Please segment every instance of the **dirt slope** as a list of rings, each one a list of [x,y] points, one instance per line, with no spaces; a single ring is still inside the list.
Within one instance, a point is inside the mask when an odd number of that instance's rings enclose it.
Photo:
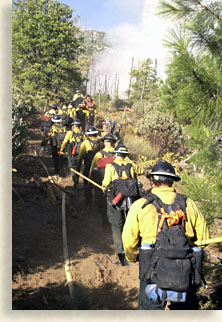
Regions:
[[[72,181],[70,176],[59,181],[54,177],[57,188],[53,190],[52,194],[49,193],[50,184],[45,171],[34,152],[36,148],[40,144],[41,134],[38,129],[33,129],[30,134],[29,147],[28,153],[20,156],[14,165],[18,172],[13,173],[13,185],[20,198],[13,192],[13,276],[12,289],[13,309],[22,310],[88,309],[103,310],[131,310],[137,308],[138,289],[139,285],[138,274],[138,263],[125,267],[113,264],[116,258],[109,224],[105,223],[95,204],[89,206],[84,203],[84,191],[75,192],[72,188]],[[74,283],[74,300],[70,299],[64,266],[62,230],[61,193],[60,188],[66,192],[66,222],[69,258],[71,264],[70,268]],[[213,294],[213,301],[217,303],[217,307],[221,305],[221,293],[217,279],[217,285],[210,281],[211,288],[202,297],[203,307],[208,310],[216,307],[207,307],[209,296]],[[53,174],[51,155],[43,155],[42,159],[49,170],[50,174]],[[39,180],[42,188],[36,188]],[[219,248],[213,252],[219,256]],[[144,181],[144,177],[140,176],[140,181]],[[56,201],[51,197],[56,195]],[[80,188],[83,181],[80,180]]]
[[[13,192],[13,281],[13,309],[102,309],[135,309],[137,305],[138,289],[138,263],[127,268],[112,263],[116,260],[110,227],[108,223],[104,224],[102,217],[95,205],[87,206],[84,201],[84,191],[75,192],[72,188],[72,181],[70,176],[58,182],[53,176],[56,184],[67,192],[66,213],[66,222],[69,258],[75,287],[75,301],[70,301],[64,266],[62,230],[61,196],[57,195],[57,201],[54,205],[48,194],[44,191],[35,187],[34,178],[38,175],[44,184],[48,181],[46,173],[39,160],[33,152],[40,143],[41,133],[35,129],[31,134],[29,153],[20,156],[14,166],[19,171],[13,174],[13,185],[20,198]],[[52,161],[50,156],[45,155],[41,158],[46,165],[51,175],[53,174]],[[83,183],[80,179],[80,188]]]

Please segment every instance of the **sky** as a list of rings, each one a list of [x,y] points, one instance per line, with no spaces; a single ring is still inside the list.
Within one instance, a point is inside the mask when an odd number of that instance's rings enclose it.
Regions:
[[[103,77],[108,76],[110,83],[114,82],[117,73],[119,80],[119,88],[120,94],[127,90],[129,82],[129,73],[131,68],[132,60],[134,58],[134,67],[137,67],[145,59],[149,58],[154,62],[157,58],[157,76],[164,78],[166,73],[164,72],[169,55],[163,45],[162,41],[167,35],[167,30],[173,26],[172,22],[166,21],[156,15],[158,8],[159,0],[79,0],[62,0],[61,2],[67,4],[75,10],[74,15],[80,15],[79,21],[80,26],[86,29],[94,29],[100,31],[106,31],[106,41],[111,45],[112,49],[104,52],[94,57],[95,69],[98,74]]]
[[[143,0],[63,0],[59,2],[67,4],[75,10],[74,14],[78,15],[80,16],[79,20],[82,26],[85,27],[95,29],[99,31],[109,31],[109,29],[124,22],[135,24],[139,24],[140,15],[143,8]]]

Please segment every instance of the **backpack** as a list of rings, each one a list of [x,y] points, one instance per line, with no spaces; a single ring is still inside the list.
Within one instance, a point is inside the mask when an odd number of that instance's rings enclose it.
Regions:
[[[68,154],[72,156],[73,157],[78,157],[80,149],[81,144],[83,141],[83,132],[79,133],[77,133],[73,131],[73,135],[74,141],[71,142],[68,146]],[[78,141],[77,139],[78,137]]]
[[[49,116],[43,116],[41,122],[41,131],[45,134],[43,135],[47,135],[49,131],[52,124],[51,119],[51,117]]]
[[[103,149],[101,152],[100,150],[101,155],[102,155],[98,160],[97,164],[98,168],[100,168],[104,169],[106,165],[106,164],[111,163],[113,162],[115,158],[113,157],[113,153],[104,151]]]
[[[70,116],[71,115],[69,115],[65,113],[61,114],[60,116],[62,120],[62,125],[66,126],[66,128],[71,128],[71,124],[73,120]]]
[[[83,97],[78,97],[74,102],[74,107],[77,108],[79,104],[81,104],[83,100]]]
[[[56,127],[55,136],[54,134],[53,141],[53,146],[58,146],[56,147],[60,149],[61,146],[65,137],[66,133],[66,131],[65,126],[61,127]]]
[[[92,149],[88,151],[84,159],[85,166],[89,168],[90,168],[92,161],[95,155],[99,150],[100,148],[100,144],[101,140],[100,139],[94,140],[89,139],[91,138],[86,139],[89,141],[91,148]]]
[[[102,150],[103,151],[98,151],[100,152],[102,156],[98,159],[97,164],[96,172],[95,170],[93,170],[92,175],[93,180],[98,183],[101,184],[104,177],[105,169],[106,164],[111,163],[114,161],[113,153]]]
[[[184,292],[188,292],[192,283],[197,285],[201,283],[200,274],[201,269],[197,264],[198,260],[196,259],[191,247],[188,243],[184,230],[184,224],[186,220],[186,204],[187,196],[177,193],[174,203],[170,205],[164,204],[159,197],[151,193],[149,193],[144,196],[147,200],[142,207],[143,208],[150,204],[154,205],[158,214],[157,238],[155,244],[149,249],[144,249],[141,246],[139,253],[139,278],[151,285],[156,285],[156,294],[159,298],[159,294],[158,290],[161,290],[162,301],[166,301],[167,291],[173,291],[178,295],[174,301],[181,301],[182,295]]]
[[[118,177],[118,179],[113,180],[110,184],[108,189],[107,198],[110,203],[117,208],[121,209],[124,205],[124,198],[130,197],[134,199],[134,201],[139,197],[139,193],[138,184],[137,180],[132,178],[130,170],[131,170],[132,165],[131,163],[125,164],[127,165],[122,164],[120,165],[114,162],[112,163],[111,163],[117,173]],[[128,178],[123,178],[122,175],[122,174],[124,170]],[[120,196],[120,201],[119,199],[117,196]]]

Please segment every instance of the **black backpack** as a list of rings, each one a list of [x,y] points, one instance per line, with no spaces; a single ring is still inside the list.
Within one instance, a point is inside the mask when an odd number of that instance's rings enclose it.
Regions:
[[[83,137],[84,133],[83,132],[77,133],[73,131],[72,132],[72,136],[73,134],[74,141],[68,144],[67,150],[68,154],[74,158],[77,158],[79,154],[80,148],[81,145],[83,141]]]
[[[112,165],[115,169],[117,173],[118,177],[118,179],[113,180],[108,187],[107,196],[108,201],[114,206],[121,209],[121,205],[123,204],[124,198],[131,197],[134,201],[139,197],[139,193],[138,184],[137,180],[132,178],[130,168],[131,170],[132,165],[131,163],[125,164],[127,165],[122,164],[120,165],[114,162],[113,161]],[[121,194],[121,198],[118,203],[114,203],[114,198],[119,194]],[[124,170],[128,178],[124,179],[123,180],[122,174]]]
[[[201,270],[202,252],[200,253],[201,258],[196,258],[187,240],[184,230],[184,226],[186,219],[186,204],[187,196],[177,193],[174,203],[170,205],[164,204],[159,197],[151,193],[149,193],[144,196],[147,200],[142,207],[143,208],[150,204],[154,205],[158,214],[157,238],[155,244],[149,249],[140,248],[139,257],[139,278],[149,284],[155,284],[163,290],[170,290],[178,292],[180,294],[189,290],[191,284],[193,283],[199,286],[201,282]],[[172,216],[168,216],[171,212]],[[174,218],[173,215],[172,210],[174,213]]]
[[[88,151],[84,159],[84,162],[86,167],[90,168],[92,161],[96,153],[100,150],[101,145],[101,141],[100,139],[94,140],[89,139],[91,138],[86,139],[88,140],[92,149]]]

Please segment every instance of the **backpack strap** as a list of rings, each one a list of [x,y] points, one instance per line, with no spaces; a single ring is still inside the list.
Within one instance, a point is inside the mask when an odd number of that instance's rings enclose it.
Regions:
[[[78,133],[77,133],[73,131],[72,134],[73,132],[73,138],[74,136],[75,143],[79,143],[83,141],[83,133],[82,132]],[[76,142],[77,137],[78,138],[80,139],[80,142]]]
[[[107,152],[103,150],[99,151],[101,154],[103,159],[104,157],[109,158],[113,157],[113,154],[111,152]]]
[[[91,140],[89,137],[88,140],[92,149],[92,151],[96,151],[95,146],[96,148],[97,144],[101,143],[100,142],[100,139],[95,140]]]
[[[175,211],[182,210],[182,214],[179,214],[180,221],[182,225],[182,226],[184,230],[184,223],[186,220],[186,204],[187,196],[177,193],[173,204],[169,205],[162,202],[162,201],[159,197],[154,194],[150,192],[149,192],[144,196],[143,196],[147,201],[143,204],[142,209],[146,207],[147,205],[152,203],[155,207],[158,214],[158,224],[157,228],[159,233],[162,229],[162,228],[167,229],[168,225],[166,220],[167,216],[172,212],[170,211]]]
[[[114,162],[111,163],[115,169],[116,172],[119,178],[123,177],[122,176],[122,172],[125,171],[128,178],[132,178],[130,170],[132,166],[132,164],[131,163],[125,164],[127,165],[122,164],[120,165]]]

